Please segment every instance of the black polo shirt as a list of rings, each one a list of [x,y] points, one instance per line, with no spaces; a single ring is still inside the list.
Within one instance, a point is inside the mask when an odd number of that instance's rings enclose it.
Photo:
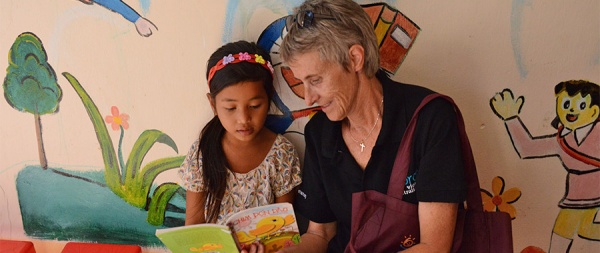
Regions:
[[[303,181],[296,197],[296,210],[313,222],[322,223],[337,221],[337,233],[330,243],[328,252],[343,252],[349,240],[351,221],[351,193],[367,190],[375,190],[386,194],[392,167],[403,134],[414,111],[424,97],[434,92],[422,87],[395,82],[380,72],[377,76],[383,86],[384,104],[382,126],[370,159],[364,171],[359,166],[348,150],[341,133],[341,121],[331,122],[322,111],[314,115],[305,128],[306,147],[303,174]],[[466,191],[455,110],[450,103],[441,99],[436,99],[422,109],[418,120],[413,143],[413,155],[406,182],[392,182],[405,184],[404,200],[416,204],[420,202],[447,202],[460,203],[465,200]]]

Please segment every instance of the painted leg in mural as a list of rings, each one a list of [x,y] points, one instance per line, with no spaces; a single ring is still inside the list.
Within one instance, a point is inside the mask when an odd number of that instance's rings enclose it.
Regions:
[[[584,214],[582,216],[580,227],[578,231],[578,234],[581,238],[594,241],[600,241],[600,207],[595,207],[597,208],[583,209]]]
[[[555,233],[552,233],[551,240],[551,244],[548,253],[568,253],[570,249],[571,245],[573,241],[572,239],[565,238]]]
[[[567,208],[561,208],[555,221],[552,233],[551,239],[550,248],[548,253],[562,253],[569,252],[573,242],[573,238],[577,232],[580,222],[581,218],[579,210],[575,209]]]
[[[597,216],[598,215],[599,207],[582,209],[564,208],[561,209],[556,219],[554,226],[549,253],[560,253],[569,252],[572,246],[573,238],[577,235],[583,239],[593,241],[600,241],[600,223]]]

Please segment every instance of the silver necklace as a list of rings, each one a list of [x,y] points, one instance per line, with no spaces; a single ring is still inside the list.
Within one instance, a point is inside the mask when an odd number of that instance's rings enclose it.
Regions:
[[[352,132],[352,128],[348,125],[350,129],[349,130],[349,134],[352,140],[357,143],[359,144],[361,153],[365,150],[363,149],[367,146],[364,143],[365,140],[371,135],[375,128],[378,122],[381,115],[381,110],[379,110],[376,120],[373,126],[369,132],[366,137],[363,138],[360,142],[353,137]],[[381,104],[383,105],[383,100],[382,98]]]

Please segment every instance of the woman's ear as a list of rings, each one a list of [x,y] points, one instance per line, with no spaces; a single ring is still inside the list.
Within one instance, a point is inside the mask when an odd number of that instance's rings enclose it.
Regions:
[[[357,72],[362,70],[364,66],[364,49],[361,45],[355,44],[349,48],[349,55],[350,59],[351,69]]]
[[[216,103],[214,99],[211,95],[212,94],[208,93],[206,95],[208,100],[209,100],[210,105],[214,115],[217,115],[216,107]]]

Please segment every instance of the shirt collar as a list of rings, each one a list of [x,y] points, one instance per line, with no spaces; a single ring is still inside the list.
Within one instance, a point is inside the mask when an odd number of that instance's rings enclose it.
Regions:
[[[587,125],[586,126],[575,129],[574,134],[574,138],[579,146],[589,134],[593,128],[594,124],[595,123],[591,123]],[[563,137],[574,131],[564,127],[560,134],[561,137]]]

